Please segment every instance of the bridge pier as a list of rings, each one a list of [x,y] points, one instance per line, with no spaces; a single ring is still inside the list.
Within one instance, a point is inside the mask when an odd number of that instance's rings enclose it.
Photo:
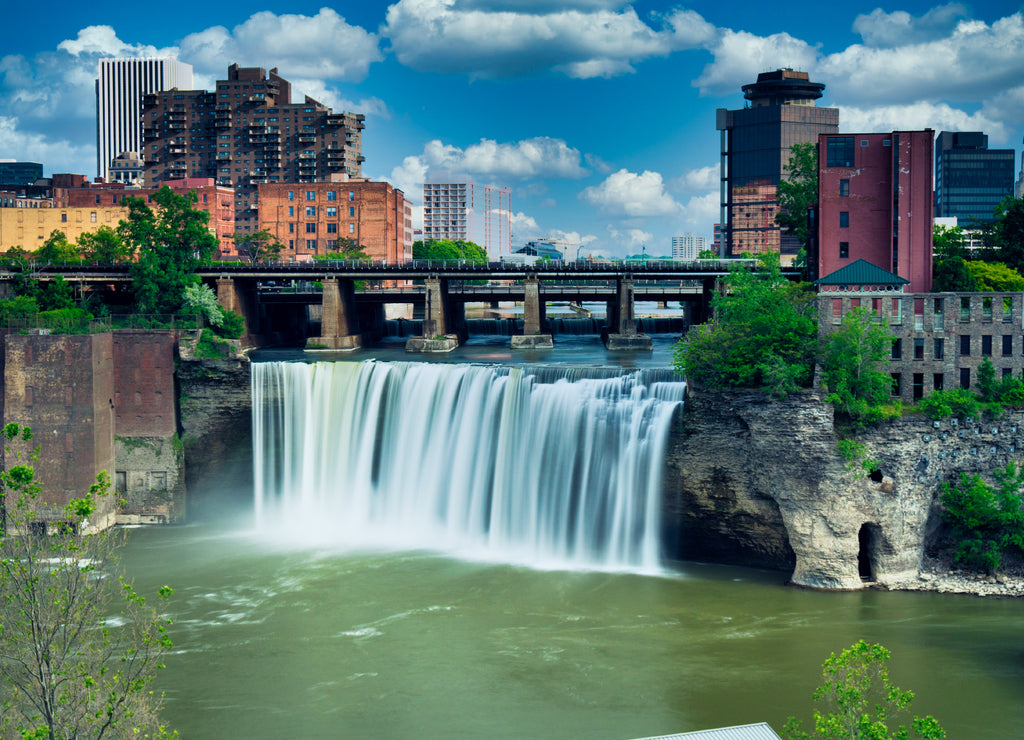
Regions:
[[[453,331],[453,321],[454,317],[448,293],[448,280],[437,275],[431,275],[425,279],[425,307],[422,336],[409,338],[406,343],[406,352],[450,352],[459,346],[458,336]]]
[[[540,282],[536,275],[528,275],[524,281],[524,318],[523,335],[511,336],[511,348],[516,349],[548,349],[553,347],[552,334],[543,332],[546,324],[545,312],[546,305],[541,296],[540,289]]]
[[[216,279],[216,294],[218,303],[222,309],[232,311],[241,315],[244,321],[244,330],[240,339],[243,346],[257,346],[261,344],[259,314],[256,300],[257,286],[256,281],[221,277]]]
[[[614,303],[609,305],[608,318],[608,325],[602,337],[607,349],[613,351],[637,350],[650,351],[654,348],[650,336],[637,332],[634,308],[634,280],[630,277],[616,279],[616,299]]]
[[[322,281],[323,289],[321,329],[321,336],[309,340],[308,344],[317,344],[331,349],[346,350],[359,349],[362,345],[362,336],[358,331],[358,324],[355,307],[354,292],[354,280],[346,278],[326,278]]]

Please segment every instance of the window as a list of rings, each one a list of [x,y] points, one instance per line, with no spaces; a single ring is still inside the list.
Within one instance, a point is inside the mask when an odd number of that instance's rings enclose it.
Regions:
[[[982,338],[982,356],[992,356],[992,335],[983,335]]]
[[[294,200],[294,191],[288,191],[287,194],[287,198],[290,202]]]
[[[290,217],[294,217],[294,206],[289,206],[288,209],[288,216]]]
[[[314,201],[315,199],[315,191],[306,191],[305,198],[308,201]]]
[[[970,368],[960,368],[960,387],[963,389],[970,389]]]
[[[326,191],[326,201],[337,201],[337,191]]]
[[[328,234],[336,234],[338,231],[338,223],[328,223],[326,226]]]
[[[1008,378],[1012,376],[1012,368],[1001,368],[1001,378],[1004,379]]]
[[[295,224],[293,223],[289,223],[288,225],[288,229],[289,233],[294,233],[295,229]]]
[[[912,379],[913,398],[916,402],[923,398],[923,388],[924,384],[923,377],[924,377],[922,373],[914,373]]]
[[[827,151],[826,153],[827,167],[852,167],[854,164],[854,137],[830,137],[827,142]]]
[[[316,206],[306,206],[305,211],[305,215],[308,217],[316,217]]]
[[[862,139],[861,141],[860,139],[860,145],[861,147],[865,147],[869,146],[869,140]]]
[[[61,221],[62,223],[66,223],[67,221],[67,214],[66,212],[61,214]]]
[[[849,242],[839,242],[839,258],[844,259],[849,258]]]
[[[841,211],[839,214],[839,225],[841,228],[845,228],[849,227],[849,212]]]
[[[902,339],[897,338],[892,341],[892,348],[891,355],[892,359],[902,359]]]
[[[849,196],[849,179],[841,179],[839,182],[839,196],[844,197]]]
[[[1003,357],[1012,355],[1012,342],[1013,338],[1012,335],[1002,335],[1002,353]]]
[[[326,217],[331,218],[337,218],[337,206],[326,206]]]
[[[306,247],[308,250],[315,251],[316,247],[316,239],[306,239]]]
[[[349,191],[348,197],[349,201],[354,201],[355,197],[355,192],[353,191]]]
[[[305,225],[305,233],[316,233],[316,223],[308,222]]]
[[[970,341],[971,337],[968,335],[960,335],[960,356],[968,356],[971,354],[970,347]]]
[[[97,213],[95,212],[91,212],[90,215],[90,221],[95,223],[96,221],[97,223]]]
[[[892,387],[891,392],[893,396],[901,396],[901,373],[891,373],[892,383]]]
[[[352,222],[348,225],[348,229],[350,234],[354,234],[355,232],[355,226]]]
[[[939,391],[943,390],[944,384],[944,375],[941,373],[937,373],[933,375],[933,390]]]
[[[924,360],[924,338],[914,338],[914,360]]]
[[[936,338],[934,341],[934,346],[933,351],[934,359],[944,359],[944,339]]]
[[[350,206],[349,209],[349,216],[351,217],[355,217],[355,210],[354,206]]]

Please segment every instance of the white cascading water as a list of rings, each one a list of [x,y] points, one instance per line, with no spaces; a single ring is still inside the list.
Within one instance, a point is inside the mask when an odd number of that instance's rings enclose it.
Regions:
[[[308,543],[352,548],[429,549],[464,557],[552,568],[581,568],[654,572],[660,570],[660,516],[665,446],[674,412],[683,400],[683,382],[644,382],[640,372],[607,377],[539,382],[540,375],[515,367],[370,362],[313,363],[268,362],[252,364],[253,422],[257,522],[264,530]]]

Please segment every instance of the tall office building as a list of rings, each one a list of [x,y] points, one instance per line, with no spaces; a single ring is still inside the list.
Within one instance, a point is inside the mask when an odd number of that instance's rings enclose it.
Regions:
[[[786,68],[760,74],[756,83],[745,85],[742,89],[749,106],[738,110],[718,109],[716,127],[721,133],[721,219],[725,254],[780,252],[787,255],[795,255],[801,246],[794,237],[783,234],[774,221],[778,212],[777,187],[784,174],[793,144],[816,142],[820,133],[838,133],[839,109],[816,107],[815,101],[822,96],[825,84],[810,81],[807,73]]]
[[[423,187],[423,240],[444,239],[472,241],[482,247],[493,257],[511,254],[511,212],[510,189],[478,184],[463,178],[453,178],[447,173],[431,173]]]
[[[337,113],[307,95],[302,103],[291,103],[291,84],[277,74],[277,69],[241,68],[235,63],[228,68],[227,79],[217,81],[215,91],[173,90],[146,94],[143,99],[144,181],[149,188],[163,181],[195,177],[216,179],[216,185],[233,187],[236,191],[235,224],[239,232],[258,231],[258,185],[264,183],[307,183],[328,181],[334,172],[357,178],[361,176],[361,133],[365,126],[363,114]]]
[[[1004,197],[1013,195],[1015,151],[1011,149],[988,150],[988,136],[981,132],[954,132],[942,131],[935,141],[935,213],[936,217],[956,217],[962,226],[973,220],[988,222],[993,220],[995,208]]]
[[[151,58],[123,59],[106,58],[100,60],[98,78],[95,83],[97,119],[97,176],[107,180],[111,161],[124,152],[142,153],[142,96],[147,93],[176,88],[186,90],[193,86],[192,66],[175,60]]]
[[[703,236],[697,236],[690,232],[686,232],[684,235],[672,237],[672,259],[682,261],[692,261],[697,259],[700,252],[706,250],[706,238]]]
[[[819,140],[819,199],[817,211],[817,254],[808,255],[810,262],[818,267],[814,278],[823,278],[861,259],[909,281],[909,292],[929,293],[932,286],[933,193],[932,188],[933,130],[839,135],[820,135]]]

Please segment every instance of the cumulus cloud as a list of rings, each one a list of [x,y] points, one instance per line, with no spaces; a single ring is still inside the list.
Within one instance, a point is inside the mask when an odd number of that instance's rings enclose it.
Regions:
[[[720,169],[718,165],[711,165],[701,168],[689,170],[682,175],[672,181],[672,188],[678,192],[686,194],[695,193],[705,193],[712,190],[718,191],[720,180]]]
[[[49,139],[39,134],[22,130],[17,119],[12,117],[0,116],[0,158],[6,158],[43,163],[46,175],[52,175],[54,166],[61,172],[88,173],[95,169],[96,157],[94,146],[74,144],[65,139]]]
[[[636,228],[621,230],[609,225],[607,229],[612,248],[616,251],[628,254],[639,251],[644,248],[653,247],[653,233]],[[653,254],[649,248],[648,254]]]
[[[517,243],[536,239],[542,236],[543,232],[534,218],[522,212],[511,214],[511,224],[513,237],[513,241]]]
[[[710,228],[711,224],[718,222],[720,217],[720,198],[718,192],[714,192],[692,197],[681,207],[681,221],[686,230],[702,231]]]
[[[639,174],[621,169],[606,178],[600,185],[588,187],[581,194],[582,198],[609,215],[629,218],[668,215],[676,212],[680,206],[666,191],[661,174],[653,171],[645,171]]]
[[[842,107],[841,130],[854,133],[880,131],[933,129],[938,130],[984,130],[995,140],[1002,140],[1008,131],[1002,121],[989,118],[981,111],[971,115],[945,104],[934,104],[922,102],[905,105],[881,106],[870,108]]]
[[[694,84],[702,93],[719,95],[735,93],[743,85],[754,81],[759,73],[769,69],[785,67],[808,71],[815,68],[820,53],[817,48],[786,33],[760,36],[744,31],[726,29],[720,32],[715,42],[709,47],[714,56],[714,61],[706,66]]]
[[[642,20],[631,6],[613,9],[623,3],[577,2],[567,6],[541,2],[470,3],[453,0],[400,0],[389,7],[381,34],[391,41],[391,49],[401,63],[419,71],[468,74],[475,77],[505,77],[531,74],[551,70],[576,78],[609,77],[631,72],[635,63],[651,57],[665,56],[675,50],[699,47],[715,30],[693,11],[678,10],[660,19],[660,28],[653,28]]]
[[[946,35],[953,30],[959,21],[970,17],[966,7],[959,3],[949,3],[929,10],[921,16],[912,16],[905,11],[887,12],[878,7],[869,14],[857,16],[852,27],[863,39],[868,46],[891,47],[932,40]]]

